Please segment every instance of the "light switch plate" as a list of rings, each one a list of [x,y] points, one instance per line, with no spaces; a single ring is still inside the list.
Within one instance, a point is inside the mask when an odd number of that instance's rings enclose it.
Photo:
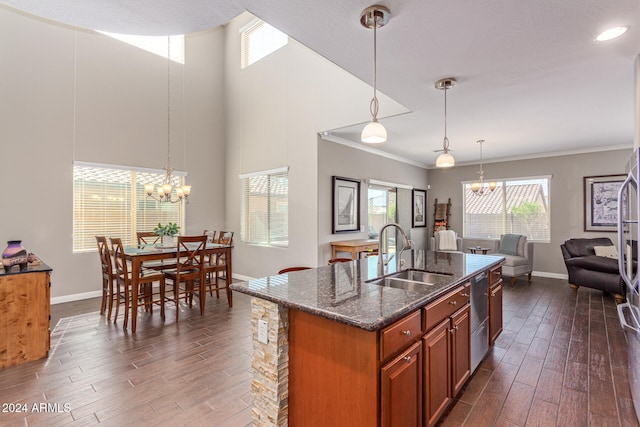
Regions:
[[[268,325],[267,321],[263,320],[258,320],[258,341],[262,343],[267,344],[268,342]]]

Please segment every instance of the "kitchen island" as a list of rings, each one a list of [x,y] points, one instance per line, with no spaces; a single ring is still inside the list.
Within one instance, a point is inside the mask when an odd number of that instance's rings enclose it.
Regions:
[[[377,285],[377,257],[374,257],[233,284],[232,289],[252,296],[252,327],[254,331],[253,382],[253,417],[256,425],[423,425],[434,425],[471,373],[470,356],[471,316],[469,303],[475,278],[483,275],[497,281],[503,257],[471,254],[424,251],[406,251],[401,264],[396,258],[386,268],[383,275],[391,276],[398,271],[407,269],[432,272],[429,285],[407,288]],[[488,305],[488,295],[482,295]]]

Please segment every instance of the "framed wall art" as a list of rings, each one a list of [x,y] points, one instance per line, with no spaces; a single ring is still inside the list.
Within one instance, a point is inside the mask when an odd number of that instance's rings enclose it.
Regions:
[[[360,180],[333,176],[333,218],[332,222],[333,226],[333,233],[348,232],[360,232]]]
[[[596,176],[584,177],[584,231],[609,232],[613,232],[617,231],[618,206],[618,192],[627,175],[606,175],[604,176]]]
[[[426,190],[414,189],[412,191],[412,228],[426,227]]]

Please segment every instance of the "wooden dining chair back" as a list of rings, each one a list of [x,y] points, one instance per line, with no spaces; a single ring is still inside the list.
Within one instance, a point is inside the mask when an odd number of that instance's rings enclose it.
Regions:
[[[102,295],[100,314],[104,314],[105,310],[107,310],[107,318],[110,319],[113,306],[114,294],[113,290],[114,278],[114,272],[111,255],[106,236],[95,236],[97,244],[101,265]]]
[[[227,285],[229,281],[225,275],[221,275],[227,271],[227,262],[225,254],[216,254],[207,259],[206,274],[206,282],[210,295],[213,295],[213,291],[217,292],[215,297],[219,298],[219,294],[220,290],[226,289],[230,308],[232,305],[231,292]],[[214,243],[233,246],[234,231],[219,231],[216,238],[214,239]],[[224,280],[224,285],[221,284],[221,280]]]
[[[282,269],[278,271],[278,274],[282,274],[291,272],[304,270],[311,269],[311,267],[296,266],[294,267],[289,267]]]
[[[215,241],[215,243],[221,244],[232,245],[233,244],[233,240],[234,232],[232,231],[220,231]]]
[[[329,260],[328,259],[328,264],[331,265],[337,263],[345,262],[349,262],[354,261],[350,258],[334,258]]]
[[[205,251],[207,240],[207,235],[201,235],[199,236],[178,236],[176,259],[176,268],[164,272],[167,285],[171,286],[173,290],[173,300],[176,306],[176,321],[178,321],[179,315],[179,305],[180,297],[184,295],[186,301],[191,308],[194,294],[200,299],[200,314],[204,315],[205,294],[204,290],[205,286],[205,282],[204,277]],[[194,288],[197,283],[198,289]]]
[[[161,237],[153,232],[136,232],[137,242],[138,245],[144,245],[159,244],[161,241]]]
[[[152,313],[152,308],[154,304],[160,305],[162,319],[165,320],[165,279],[163,274],[157,271],[143,268],[138,279],[139,286],[137,299],[132,298],[132,276],[127,263],[123,245],[121,238],[111,238],[112,251],[114,255],[115,274],[114,291],[118,296],[118,302],[123,301],[125,311],[123,328],[126,329],[128,324],[129,310],[136,310],[140,307],[144,307],[145,311]],[[116,311],[114,321],[116,324],[120,302],[116,307]],[[156,281],[159,285],[156,291],[153,286]],[[136,325],[133,325],[132,332],[136,333]]]
[[[218,231],[205,229],[203,232],[203,235],[207,236],[207,242],[215,243],[217,238],[217,232]]]

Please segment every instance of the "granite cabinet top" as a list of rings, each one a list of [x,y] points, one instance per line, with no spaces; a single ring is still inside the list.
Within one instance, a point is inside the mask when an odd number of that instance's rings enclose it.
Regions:
[[[29,262],[27,269],[21,271],[18,265],[13,265],[7,272],[0,264],[0,276],[4,276],[22,274],[38,272],[51,272],[53,269],[43,262],[40,262],[35,264]]]
[[[447,275],[432,285],[425,286],[418,290],[407,290],[377,285],[369,282],[377,277],[377,257],[373,257],[256,279],[231,284],[230,289],[295,309],[371,331],[379,330],[442,295],[456,286],[465,282],[479,273],[499,264],[505,259],[501,256],[468,254],[453,252],[440,252],[415,250],[405,252],[402,257],[405,263],[402,269],[412,268]],[[385,275],[391,274],[401,269],[399,264],[395,259],[385,269]]]

